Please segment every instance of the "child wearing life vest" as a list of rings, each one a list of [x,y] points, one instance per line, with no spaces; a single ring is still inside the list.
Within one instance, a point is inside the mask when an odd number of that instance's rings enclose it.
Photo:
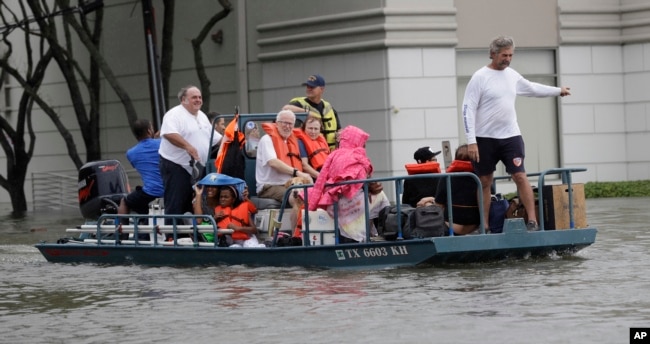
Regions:
[[[237,190],[232,186],[222,186],[219,192],[219,205],[215,207],[214,216],[216,222],[220,229],[232,229],[233,233],[230,236],[230,240],[225,238],[231,247],[262,247],[265,245],[259,243],[255,235],[258,231],[251,221],[250,202],[240,202],[238,196]]]

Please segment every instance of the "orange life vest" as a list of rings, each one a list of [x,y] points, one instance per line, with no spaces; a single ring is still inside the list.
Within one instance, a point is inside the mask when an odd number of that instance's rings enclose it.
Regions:
[[[219,206],[215,207],[215,215],[219,212],[223,211],[224,217],[217,221],[218,228],[225,229],[231,223],[237,226],[250,226],[250,215],[248,205],[242,202],[240,205],[234,208],[228,207],[223,207]],[[234,231],[231,236],[233,240],[247,240],[251,237],[249,235],[243,232],[239,231]]]
[[[313,139],[307,135],[304,131],[296,127],[293,131],[294,135],[303,142],[308,155],[308,159],[310,166],[317,170],[321,169],[330,151],[329,146],[323,135],[321,134],[316,138],[318,139]]]
[[[229,150],[230,145],[234,144],[234,142],[238,142],[239,146],[239,149],[243,149],[245,142],[245,136],[243,132],[239,131],[237,124],[238,122],[239,114],[236,114],[235,116],[229,123],[225,129],[217,156],[214,162],[215,167],[217,173],[223,173],[223,167],[226,156]]]
[[[295,237],[302,238],[302,216],[298,216],[296,226],[294,229],[293,234],[292,236]],[[301,213],[304,212],[305,208],[303,204],[300,208],[301,209]]]
[[[291,135],[285,140],[279,133],[276,125],[272,123],[263,123],[262,126],[266,133],[271,137],[277,157],[288,165],[302,172],[302,163],[300,157],[298,144],[295,136]]]
[[[419,163],[406,164],[405,167],[409,175],[429,173],[441,173],[440,164],[436,161],[429,161],[424,163],[418,164]]]

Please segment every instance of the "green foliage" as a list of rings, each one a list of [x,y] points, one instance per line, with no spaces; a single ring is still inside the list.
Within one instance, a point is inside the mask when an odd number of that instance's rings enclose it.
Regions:
[[[604,198],[627,197],[650,197],[650,180],[642,180],[640,181],[603,182],[589,182],[585,183],[585,198]],[[505,199],[510,199],[516,196],[518,194],[514,192],[504,195]]]
[[[640,181],[605,182],[589,182],[585,184],[585,197],[588,198],[624,197],[646,197],[650,196],[650,180],[644,180]]]

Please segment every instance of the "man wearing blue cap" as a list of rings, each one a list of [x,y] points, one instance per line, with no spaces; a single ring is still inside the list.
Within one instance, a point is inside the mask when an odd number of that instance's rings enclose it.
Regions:
[[[336,136],[341,127],[340,121],[337,113],[329,102],[321,98],[325,87],[325,81],[322,76],[316,74],[311,76],[301,85],[306,86],[306,93],[307,97],[298,97],[291,99],[289,103],[283,107],[283,110],[290,110],[296,113],[305,112],[309,112],[310,115],[321,119],[323,123],[322,132],[326,139],[331,151],[336,148]]]

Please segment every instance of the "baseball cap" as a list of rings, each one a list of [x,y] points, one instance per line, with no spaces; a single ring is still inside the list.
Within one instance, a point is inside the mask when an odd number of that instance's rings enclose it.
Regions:
[[[427,161],[439,154],[442,152],[440,151],[435,152],[431,151],[431,150],[429,146],[425,146],[427,147],[422,147],[415,151],[414,155],[414,159],[419,163],[422,163]]]
[[[315,74],[317,75],[312,75],[308,77],[307,81],[306,81],[302,84],[303,86],[318,87],[324,87],[325,85],[325,81],[323,77],[319,75]]]

